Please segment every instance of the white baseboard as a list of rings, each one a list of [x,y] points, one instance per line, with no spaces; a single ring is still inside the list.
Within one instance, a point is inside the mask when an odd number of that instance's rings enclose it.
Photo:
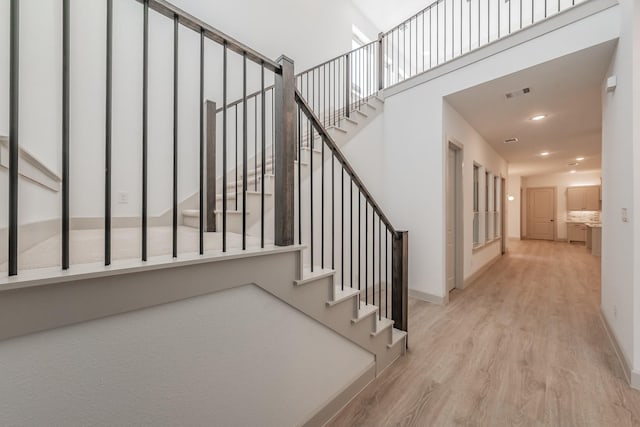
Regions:
[[[613,347],[627,381],[631,387],[640,388],[640,373],[636,371],[632,373],[629,361],[626,358],[620,346],[617,338],[606,317],[605,313],[600,308],[600,317],[607,335]]]
[[[445,305],[448,301],[448,297],[442,297],[431,294],[416,290],[409,289],[408,294],[409,292],[409,297],[414,298],[419,300],[436,304],[441,305]]]

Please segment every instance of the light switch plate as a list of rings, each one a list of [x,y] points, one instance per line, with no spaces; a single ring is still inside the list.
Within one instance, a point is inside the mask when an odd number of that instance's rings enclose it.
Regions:
[[[628,222],[628,215],[627,208],[622,208],[621,215],[622,222]]]

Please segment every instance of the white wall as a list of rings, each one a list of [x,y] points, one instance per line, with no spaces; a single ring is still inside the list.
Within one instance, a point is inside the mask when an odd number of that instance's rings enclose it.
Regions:
[[[146,425],[162,426],[177,425],[201,426],[216,425],[275,426],[300,425],[361,374],[364,368],[375,363],[373,355],[254,285],[248,285],[203,296],[11,339],[0,342],[0,395],[0,424],[4,426],[37,425],[81,426]]]
[[[481,194],[484,194],[485,182],[484,174],[486,170],[494,176],[507,177],[507,163],[458,112],[445,101],[443,102],[445,142],[451,141],[460,144],[463,148],[463,204],[462,208],[464,233],[464,279],[468,278],[490,261],[501,254],[501,245],[499,240],[489,243],[484,247],[473,251],[473,169],[474,163],[482,165],[481,178]],[[481,205],[484,210],[484,197],[481,197]]]
[[[633,95],[633,108],[636,119],[640,113],[640,6],[636,2],[632,3],[634,8],[632,17],[633,45],[632,51],[633,65],[633,75],[632,79]],[[640,291],[640,263],[634,262],[634,318],[633,325],[635,325],[634,334],[634,361],[632,377],[632,385],[636,388],[640,389],[640,325]],[[640,224],[640,120],[635,119],[633,123],[634,153],[634,166],[633,170],[634,176],[634,204],[632,210],[634,224]],[[634,226],[634,247],[636,251],[640,251],[640,225]]]
[[[511,201],[507,200],[506,204],[507,210],[507,236],[510,238],[521,239],[521,234],[520,213],[522,200],[521,199],[522,177],[517,175],[509,175],[507,182],[507,196],[511,195],[515,199]]]
[[[620,4],[620,39],[607,76],[616,75],[618,84],[615,92],[607,93],[603,90],[602,170],[603,184],[602,192],[603,198],[602,221],[603,225],[602,248],[602,310],[612,328],[628,365],[633,364],[634,348],[634,278],[634,263],[637,263],[637,254],[633,239],[635,225],[633,216],[630,222],[621,222],[621,209],[626,208],[633,215],[633,202],[638,193],[633,187],[634,173],[634,159],[633,154],[638,141],[634,143],[633,124],[637,119],[637,110],[634,118],[632,87],[632,70],[633,46],[632,31],[633,1],[623,0]]]
[[[589,172],[579,172],[574,174],[566,173],[562,173],[542,175],[526,177],[522,179],[522,188],[545,187],[556,187],[556,240],[566,240],[567,236],[566,218],[567,214],[567,187],[574,186],[601,185],[601,175],[600,171],[591,171]],[[526,205],[526,190],[525,192],[525,207]]]
[[[462,68],[445,74],[404,91],[396,92],[386,98],[384,124],[385,148],[385,202],[389,209],[392,221],[401,229],[409,229],[409,280],[411,289],[441,298],[445,298],[444,268],[445,238],[444,206],[445,202],[444,187],[446,148],[443,126],[443,97],[458,91],[615,38],[619,32],[619,9],[614,7],[552,31]]]

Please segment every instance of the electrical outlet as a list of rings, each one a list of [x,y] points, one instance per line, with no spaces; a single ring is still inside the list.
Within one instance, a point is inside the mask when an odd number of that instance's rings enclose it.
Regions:
[[[613,307],[613,312],[614,318],[617,318],[617,307],[615,304]]]
[[[121,204],[128,204],[129,202],[129,196],[127,192],[118,192],[117,197],[118,203]]]
[[[628,213],[627,208],[622,208],[621,212],[621,216],[622,222],[628,222]]]

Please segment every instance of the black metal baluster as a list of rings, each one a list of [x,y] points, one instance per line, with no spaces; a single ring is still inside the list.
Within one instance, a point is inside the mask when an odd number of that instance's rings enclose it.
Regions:
[[[544,17],[546,20],[547,16],[547,0],[544,0]]]
[[[177,243],[178,221],[178,133],[178,101],[179,45],[179,19],[177,13],[174,17],[174,49],[173,102],[173,192],[172,215],[172,254],[175,259],[177,256]]]
[[[302,126],[303,116],[300,107],[298,107],[298,225],[298,241],[301,246],[302,242],[302,172],[301,174],[302,166]]]
[[[265,180],[266,158],[266,114],[265,107],[266,109],[265,94],[265,71],[264,62],[262,62],[261,67],[261,140],[262,144],[261,149],[261,161],[262,165],[261,170],[261,248],[264,248],[265,244]],[[300,186],[300,182],[299,180],[298,186]],[[299,155],[298,160],[300,161]]]
[[[497,31],[497,38],[500,38],[501,32],[501,4],[500,0],[498,0],[497,3],[497,22],[498,26]]]
[[[490,15],[490,1],[492,0],[487,0],[487,43],[490,43],[491,39],[490,34],[490,26],[491,22]]]
[[[18,173],[19,151],[19,58],[20,11],[19,10],[20,0],[11,0],[10,7],[10,103],[9,168],[9,203],[8,268],[8,276],[16,276],[18,272],[18,183],[19,177]]]
[[[354,253],[353,242],[353,178],[350,174],[350,221],[349,227],[350,233],[350,275],[350,287],[353,287],[353,282],[354,278],[353,271],[353,257]]]
[[[358,288],[359,292],[358,296],[359,302],[359,307],[360,309],[361,295],[361,193],[358,187],[357,189],[358,191]],[[365,285],[366,287],[366,282]]]
[[[351,77],[350,70],[350,54],[348,53],[345,57],[345,101],[345,117],[350,117],[350,93],[351,85],[350,81]]]
[[[227,206],[228,208],[227,181],[227,121],[227,71],[228,66],[227,59],[227,43],[223,41],[223,182],[222,201],[223,207],[222,216],[223,242],[222,249],[225,253],[227,249]]]
[[[345,265],[344,260],[345,256],[344,247],[344,208],[345,210],[344,201],[344,170],[341,164],[341,274],[342,290],[344,290],[345,276]]]
[[[447,60],[447,48],[446,44],[447,38],[447,0],[443,0],[443,8],[444,6],[443,15],[443,42],[444,62],[448,61]]]
[[[204,222],[205,218],[204,183],[205,142],[204,100],[204,46],[205,40],[204,33],[204,29],[200,27],[200,87],[199,108],[200,130],[199,165],[199,250],[199,254],[204,255]]]
[[[389,230],[385,226],[385,317],[389,318],[388,313],[388,298],[389,292],[388,294],[389,273],[389,266],[388,253],[389,255],[388,240]]]
[[[310,171],[310,245],[311,273],[314,269],[314,240],[313,217],[313,146],[314,130],[310,121],[308,121],[308,125],[310,134],[309,141]]]
[[[439,21],[439,0],[436,2],[436,64],[437,66],[440,62],[439,53],[439,26],[440,28]]]
[[[364,204],[365,206],[363,232],[364,244],[363,252],[364,264],[364,284],[363,288],[365,297],[365,305],[369,305],[369,266],[368,251],[369,246],[368,213],[369,201],[366,195],[364,195]]]
[[[106,50],[106,91],[105,120],[105,240],[104,245],[105,266],[111,265],[111,186],[112,182],[111,177],[112,145],[112,113],[113,77],[112,55],[113,47],[113,0],[107,0]]]
[[[376,306],[375,299],[375,243],[375,210],[372,204],[372,220],[371,224],[372,228],[372,246],[371,244],[372,252],[372,260],[371,264],[372,272],[372,305]]]
[[[381,249],[382,247],[381,243],[382,239],[382,230],[381,225],[382,221],[380,216],[378,216],[379,221],[378,222],[378,271],[379,281],[378,288],[379,296],[378,300],[379,306],[378,312],[379,314],[379,320],[381,320],[382,314],[382,255]]]
[[[148,165],[147,161],[148,145],[148,35],[149,31],[148,14],[149,0],[144,0],[144,8],[143,54],[143,118],[142,141],[142,261],[147,261],[147,229],[148,225],[147,208],[148,191],[147,186]]]
[[[325,142],[323,137],[320,141],[321,147],[321,268],[324,269],[325,249],[325,240],[324,236],[325,226],[325,207],[324,209],[325,198]]]
[[[62,54],[63,58],[62,121],[62,269],[66,271],[69,267],[69,225],[70,203],[70,182],[69,178],[70,166],[69,152],[70,136],[70,0],[63,0],[63,50]]]
[[[331,155],[331,217],[331,268],[335,270],[335,154],[332,150]]]
[[[243,160],[242,193],[242,250],[246,250],[247,217],[246,203],[247,205],[248,176],[247,178],[248,170],[248,160],[247,156],[248,144],[248,137],[247,133],[248,128],[247,111],[248,111],[247,104],[247,60],[246,51],[243,54],[243,155],[242,162]]]

